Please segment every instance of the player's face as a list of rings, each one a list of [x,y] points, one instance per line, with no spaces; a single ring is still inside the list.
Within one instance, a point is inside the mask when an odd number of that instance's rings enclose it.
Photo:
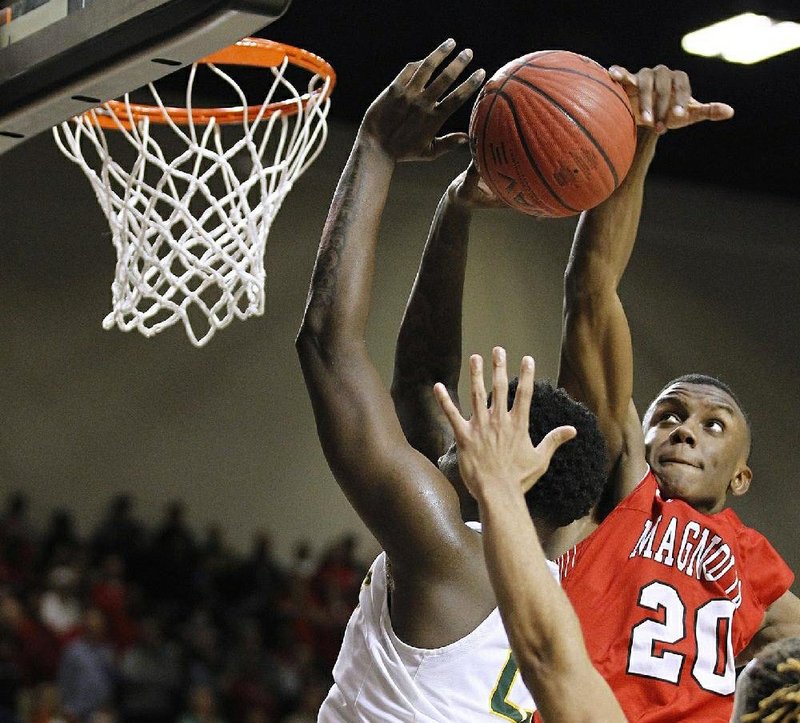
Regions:
[[[749,486],[751,473],[746,463],[749,450],[749,435],[743,414],[729,394],[715,386],[679,382],[667,388],[650,406],[643,422],[647,459],[658,480],[664,498],[680,498],[698,510],[707,513],[717,512],[723,508],[729,490],[735,494],[744,494]]]

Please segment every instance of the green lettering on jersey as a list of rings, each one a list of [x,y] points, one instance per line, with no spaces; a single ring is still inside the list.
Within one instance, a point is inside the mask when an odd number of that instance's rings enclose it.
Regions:
[[[512,652],[510,652],[506,663],[501,672],[491,698],[491,712],[514,723],[531,723],[533,712],[523,710],[507,699],[519,672]]]

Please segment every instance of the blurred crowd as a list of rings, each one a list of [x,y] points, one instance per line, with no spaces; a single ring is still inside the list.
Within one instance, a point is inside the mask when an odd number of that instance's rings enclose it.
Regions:
[[[268,533],[257,534],[248,554],[237,554],[227,546],[223,526],[211,525],[199,537],[188,527],[182,503],[171,502],[161,523],[150,528],[136,519],[133,498],[122,494],[111,501],[105,516],[88,537],[79,535],[70,510],[54,510],[45,529],[38,530],[30,523],[27,497],[18,493],[11,496],[0,521],[0,723],[266,723],[304,723],[316,720],[316,712],[330,685],[332,667],[366,568],[355,559],[356,539],[347,535],[316,554],[309,543],[297,542],[289,564],[275,562]]]

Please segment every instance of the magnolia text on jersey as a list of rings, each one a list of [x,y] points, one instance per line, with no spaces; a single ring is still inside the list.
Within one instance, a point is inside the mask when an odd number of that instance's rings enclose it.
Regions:
[[[720,536],[694,520],[687,521],[681,529],[681,523],[676,517],[659,515],[655,521],[645,519],[642,534],[630,553],[629,558],[642,557],[667,566],[676,568],[690,577],[716,583],[737,608],[741,603],[741,583],[736,567],[735,557],[730,547]]]

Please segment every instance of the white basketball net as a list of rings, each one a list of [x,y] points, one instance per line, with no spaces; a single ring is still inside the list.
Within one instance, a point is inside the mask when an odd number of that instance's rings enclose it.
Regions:
[[[278,67],[263,69],[275,77],[257,116],[241,123],[242,138],[225,149],[220,126],[215,120],[196,126],[190,115],[187,128],[180,128],[169,116],[154,85],[147,86],[180,142],[180,151],[168,159],[152,133],[149,119],[134,121],[129,96],[123,98],[128,117],[121,120],[105,105],[54,128],[55,141],[62,152],[85,171],[108,220],[118,258],[112,290],[113,310],[103,319],[103,328],[138,329],[147,338],[180,321],[194,346],[201,346],[235,318],[243,319],[264,313],[264,253],[270,226],[291,186],[316,158],[327,139],[328,79],[315,74],[309,82],[306,103],[284,76],[288,60]],[[134,147],[137,156],[129,168],[112,159],[103,128],[96,122],[98,113],[110,114],[123,137]],[[264,111],[279,94],[288,94],[296,113]],[[243,91],[231,77],[215,65],[206,65],[235,91],[244,108],[248,105]],[[191,68],[186,95],[186,107],[191,110],[197,63]]]

